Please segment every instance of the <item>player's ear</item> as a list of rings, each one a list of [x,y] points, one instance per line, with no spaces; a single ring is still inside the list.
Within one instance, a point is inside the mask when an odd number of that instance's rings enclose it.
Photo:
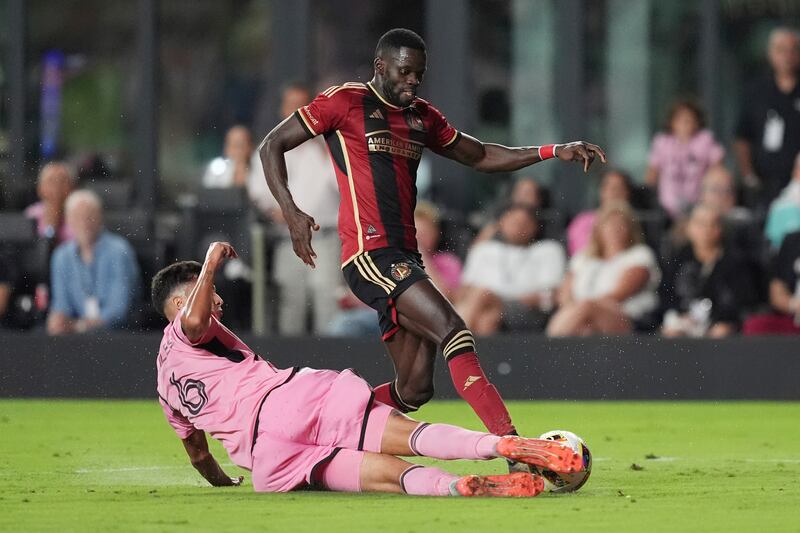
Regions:
[[[179,295],[174,295],[171,297],[171,301],[177,310],[181,310],[185,304],[185,301],[183,297]]]
[[[384,75],[385,71],[385,62],[380,57],[376,57],[374,60],[374,70],[379,73],[379,74]]]

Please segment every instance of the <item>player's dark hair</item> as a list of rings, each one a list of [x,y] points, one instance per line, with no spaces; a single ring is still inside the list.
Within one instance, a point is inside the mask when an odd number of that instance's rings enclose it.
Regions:
[[[375,53],[376,57],[382,57],[388,50],[396,50],[404,47],[419,50],[425,53],[426,47],[424,40],[415,32],[411,30],[403,28],[396,28],[388,31],[381,36],[377,44]]]
[[[202,265],[195,261],[182,261],[171,264],[159,271],[153,278],[151,284],[151,299],[153,307],[158,313],[166,318],[164,309],[167,300],[176,288],[186,283],[193,281],[200,273],[202,269]]]

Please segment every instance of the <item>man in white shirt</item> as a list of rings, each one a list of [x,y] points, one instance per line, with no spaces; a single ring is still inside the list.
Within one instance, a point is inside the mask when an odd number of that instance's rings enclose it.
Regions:
[[[457,300],[457,309],[472,331],[481,335],[490,335],[502,327],[508,330],[543,330],[553,306],[553,294],[563,278],[566,262],[564,249],[558,242],[551,240],[535,240],[539,230],[538,222],[533,212],[522,206],[512,206],[505,211],[498,221],[498,233],[495,238],[475,245],[470,251],[462,279],[463,284]]]
[[[324,138],[320,136],[311,139],[285,154],[288,176],[288,185],[297,206],[313,217],[320,229],[314,236],[314,248],[317,253],[315,269],[298,268],[290,236],[280,208],[268,188],[257,152],[253,156],[252,168],[259,170],[252,173],[248,183],[248,193],[252,201],[261,212],[280,227],[281,238],[274,251],[273,277],[280,290],[280,304],[278,308],[278,328],[281,335],[300,335],[306,333],[307,313],[310,305],[312,311],[313,333],[321,334],[338,310],[338,296],[342,293],[343,280],[339,264],[340,248],[337,226],[339,195],[336,179]],[[298,84],[290,84],[283,90],[280,116],[285,119],[312,99],[308,89]]]

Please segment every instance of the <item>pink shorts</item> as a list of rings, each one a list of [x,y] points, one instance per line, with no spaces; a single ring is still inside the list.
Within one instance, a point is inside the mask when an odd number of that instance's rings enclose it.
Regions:
[[[367,382],[350,370],[338,371],[303,368],[290,381],[274,390],[268,395],[262,407],[253,455],[253,467],[252,474],[254,489],[261,492],[285,492],[318,482],[320,468],[333,458],[340,449],[379,452],[381,439],[392,408],[374,400],[374,393]]]

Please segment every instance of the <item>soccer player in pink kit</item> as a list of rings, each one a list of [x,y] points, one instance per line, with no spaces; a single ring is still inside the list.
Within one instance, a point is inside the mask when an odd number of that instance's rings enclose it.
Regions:
[[[228,477],[207,449],[206,433],[221,441],[234,463],[252,472],[255,491],[285,492],[311,485],[337,491],[371,491],[429,495],[492,496],[535,496],[544,489],[541,477],[525,472],[492,476],[457,476],[435,468],[411,464],[396,456],[424,456],[441,459],[488,459],[499,457],[535,465],[559,472],[573,472],[582,467],[582,459],[569,448],[556,442],[476,432],[449,425],[419,423],[375,400],[372,388],[354,372],[297,368],[279,369],[257,355],[221,322],[223,302],[213,286],[214,273],[226,258],[237,257],[230,243],[211,243],[203,265],[189,261],[175,263],[158,272],[152,282],[153,306],[168,319],[157,360],[159,399],[167,419],[182,441],[193,466],[214,486],[239,486],[243,478]]]

